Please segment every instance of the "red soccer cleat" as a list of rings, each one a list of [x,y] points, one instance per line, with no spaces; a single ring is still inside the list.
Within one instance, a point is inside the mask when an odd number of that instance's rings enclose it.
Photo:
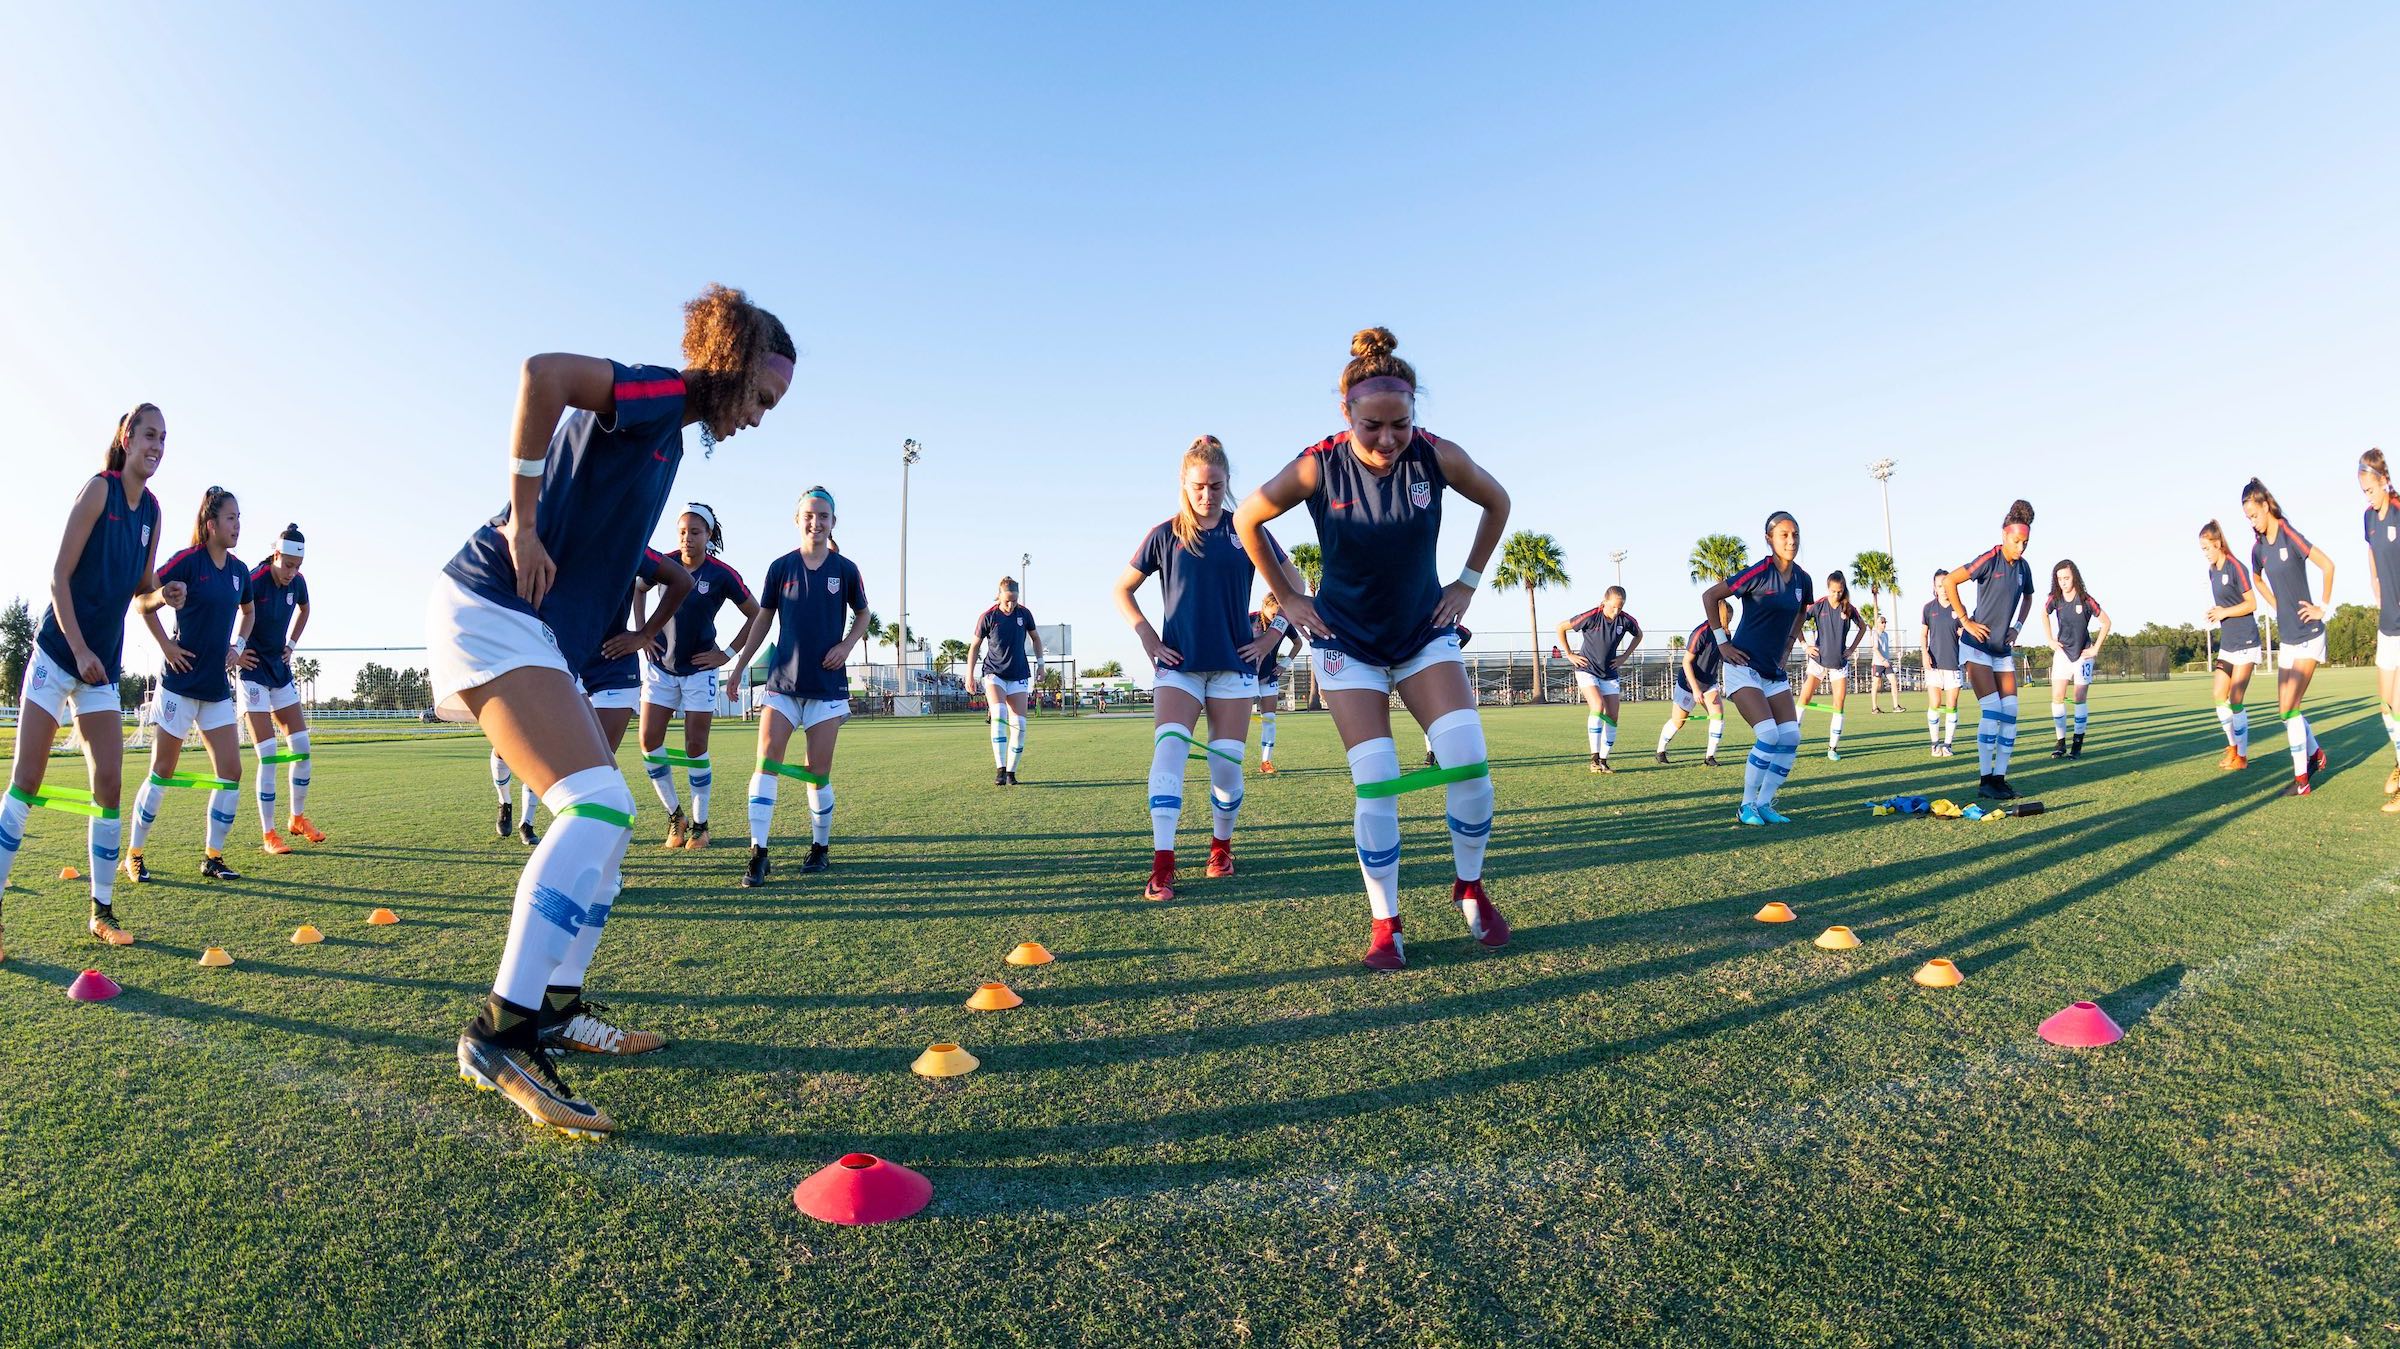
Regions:
[[[1144,899],[1152,901],[1165,901],[1174,899],[1175,862],[1173,849],[1154,850],[1153,868],[1144,892]]]
[[[1231,876],[1236,872],[1229,839],[1212,839],[1206,875],[1211,878],[1221,878]]]
[[[1405,960],[1400,918],[1374,919],[1372,927],[1372,942],[1363,962],[1371,969],[1387,971],[1402,969],[1405,965]]]
[[[1498,948],[1506,945],[1511,935],[1510,925],[1490,901],[1480,880],[1473,881],[1455,880],[1453,895],[1472,935],[1486,948]]]
[[[2310,780],[2304,776],[2298,776],[2293,780],[2293,784],[2284,795],[2297,797],[2310,795],[2312,791]]]
[[[2308,770],[2311,777],[2324,773],[2328,769],[2329,761],[2327,754],[2321,746],[2311,752],[2308,759]]]

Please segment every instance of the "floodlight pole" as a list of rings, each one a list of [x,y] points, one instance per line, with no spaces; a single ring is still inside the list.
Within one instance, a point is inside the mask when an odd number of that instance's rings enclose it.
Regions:
[[[903,482],[900,510],[898,591],[899,607],[899,639],[896,644],[898,669],[896,673],[898,681],[897,694],[906,695],[909,690],[906,676],[908,635],[910,631],[906,604],[907,592],[907,536],[909,469],[921,458],[921,444],[913,439],[904,439],[902,450]]]

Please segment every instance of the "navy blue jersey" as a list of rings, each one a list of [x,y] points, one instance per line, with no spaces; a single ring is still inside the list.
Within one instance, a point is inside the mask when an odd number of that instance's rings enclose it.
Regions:
[[[294,679],[284,652],[290,644],[290,629],[299,608],[310,604],[305,576],[296,572],[287,587],[274,579],[274,564],[271,560],[252,570],[248,581],[253,612],[253,624],[247,647],[257,660],[255,666],[242,674],[241,678],[271,690],[288,686]]]
[[[495,605],[534,616],[547,625],[568,670],[583,670],[608,635],[621,629],[627,590],[650,535],[657,527],[683,453],[685,385],[678,371],[656,366],[627,366],[613,362],[615,411],[607,418],[583,409],[570,412],[551,437],[536,509],[536,531],[556,567],[555,580],[538,608],[519,598],[513,559],[501,529],[511,519],[508,506],[475,532],[444,570],[470,593]]]
[[[1020,603],[1011,614],[995,603],[979,615],[973,634],[984,642],[980,664],[982,677],[1008,682],[1028,680],[1031,676],[1028,654],[1028,643],[1036,624],[1028,608]]]
[[[739,573],[714,555],[705,557],[691,570],[695,586],[669,619],[663,634],[667,643],[667,654],[658,664],[668,675],[687,676],[701,672],[691,663],[694,657],[717,649],[717,616],[724,605],[754,602],[754,597]]]
[[[1319,464],[1319,486],[1306,503],[1316,531],[1323,562],[1316,608],[1330,635],[1316,646],[1376,666],[1400,666],[1449,629],[1432,622],[1443,588],[1437,575],[1435,555],[1446,483],[1438,462],[1435,436],[1420,428],[1386,475],[1374,475],[1356,458],[1347,430],[1303,451]]]
[[[1600,608],[1593,608],[1571,619],[1567,625],[1570,631],[1582,634],[1579,653],[1588,665],[1588,673],[1599,679],[1616,679],[1621,649],[1627,637],[1639,638],[1643,631],[1636,619],[1623,609],[1612,619]]]
[[[231,699],[233,691],[225,664],[241,606],[250,602],[249,571],[240,560],[228,552],[221,566],[211,560],[206,547],[192,547],[175,554],[157,573],[161,585],[179,581],[186,585],[186,602],[174,612],[172,639],[192,656],[187,670],[164,669],[160,680],[162,688],[200,703]]]
[[[613,659],[604,655],[600,645],[595,645],[591,657],[580,672],[580,680],[587,695],[640,687],[639,652],[631,652]],[[623,631],[631,630],[635,595],[630,584],[613,622],[601,635],[601,643]],[[636,566],[636,581],[653,586],[659,582],[662,556],[654,550],[645,547]]]
[[[1976,584],[1976,594],[1970,617],[1989,628],[1989,636],[1980,640],[1962,628],[1958,638],[1963,644],[1993,656],[2006,656],[2012,653],[2009,636],[2019,610],[2033,592],[2031,569],[2021,556],[2011,564],[1998,544],[1967,565],[1968,579]]]
[[[2400,498],[2391,498],[2381,514],[2369,508],[2364,515],[2364,530],[2378,585],[2379,613],[2379,634],[2400,637]]]
[[[1813,578],[1794,561],[1787,573],[1779,574],[1772,555],[1737,574],[1728,584],[1733,598],[1743,601],[1731,644],[1748,656],[1750,669],[1769,683],[1786,680],[1785,664],[1798,618],[1814,601]]]
[[[1261,613],[1254,612],[1250,615],[1253,634],[1271,630],[1275,639],[1255,667],[1256,677],[1263,683],[1279,683],[1286,646],[1297,641],[1286,622],[1285,627],[1277,628],[1271,623],[1262,624]]]
[[[2090,653],[2093,621],[2105,613],[2096,600],[2086,592],[2071,600],[2046,599],[2045,610],[2051,617],[2056,631],[2058,653],[2073,661],[2079,661]]]
[[[1961,669],[1960,634],[1955,614],[1937,600],[1930,600],[1924,606],[1921,621],[1927,630],[1926,649],[1930,669],[1957,672]]]
[[[1232,511],[1223,511],[1217,525],[1200,531],[1194,540],[1197,551],[1186,550],[1174,533],[1172,520],[1153,527],[1128,564],[1144,575],[1158,574],[1164,597],[1164,616],[1158,632],[1162,643],[1181,655],[1180,665],[1156,667],[1188,674],[1244,672],[1251,668],[1238,652],[1256,636],[1247,614],[1256,570],[1234,531]],[[1270,534],[1266,540],[1275,557],[1285,556]]]
[[[2238,558],[2228,553],[2222,564],[2211,568],[2209,574],[2214,607],[2229,607],[2241,604],[2252,587],[2250,574]],[[2261,631],[2254,613],[2220,619],[2218,627],[2218,644],[2221,649],[2246,650],[2259,648],[2262,643]]]
[[[2274,595],[2279,644],[2311,641],[2326,631],[2322,620],[2304,620],[2298,607],[2311,602],[2307,562],[2312,545],[2287,521],[2278,521],[2280,528],[2272,543],[2263,535],[2255,536],[2251,568]]]
[[[1677,684],[1696,697],[1717,685],[1721,678],[1722,657],[1710,625],[1704,622],[1698,626],[1687,636],[1686,647],[1692,671],[1698,675],[1699,687],[1694,687],[1681,662],[1677,663],[1675,675]]]
[[[128,609],[149,566],[160,517],[157,495],[146,490],[138,506],[128,500],[120,473],[111,471],[97,475],[107,487],[102,514],[95,522],[68,581],[75,621],[85,646],[102,664],[105,683],[115,683],[121,672],[123,637]],[[61,669],[73,674],[78,668],[52,606],[45,607],[37,638],[38,647]]]
[[[1857,609],[1846,600],[1837,603],[1829,597],[1815,601],[1810,610],[1815,624],[1815,642],[1811,657],[1820,667],[1836,670],[1847,665],[1851,649],[1850,640],[1852,631],[1863,629],[1863,620]]]
[[[819,565],[811,570],[799,549],[775,559],[766,573],[761,603],[774,615],[777,629],[772,665],[766,685],[767,691],[806,700],[833,700],[848,697],[847,670],[823,668],[823,658],[844,636],[854,614],[867,608],[868,602],[859,570],[847,556],[830,551]]]

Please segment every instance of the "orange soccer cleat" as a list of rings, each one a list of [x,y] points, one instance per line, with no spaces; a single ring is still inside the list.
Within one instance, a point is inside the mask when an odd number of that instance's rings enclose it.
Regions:
[[[304,815],[294,814],[290,819],[287,826],[290,832],[298,835],[312,844],[325,842],[326,836]]]
[[[264,830],[262,836],[262,851],[270,855],[287,855],[294,851],[276,830]]]

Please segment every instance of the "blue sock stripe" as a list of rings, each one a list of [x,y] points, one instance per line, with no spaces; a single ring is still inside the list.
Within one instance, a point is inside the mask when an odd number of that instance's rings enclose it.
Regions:
[[[713,775],[701,774],[689,776],[688,781],[689,787],[695,791],[709,787],[713,782]]]
[[[0,830],[0,850],[12,854],[18,851],[22,843],[22,835],[10,835],[4,830]]]
[[[1756,768],[1764,769],[1772,766],[1773,759],[1760,750],[1755,748],[1748,757],[1748,766]]]
[[[1242,803],[1243,797],[1237,796],[1228,801],[1212,791],[1212,804],[1216,810],[1229,811],[1237,810]]]
[[[777,803],[775,798],[754,796],[749,799],[749,804],[773,807]]]
[[[538,916],[567,932],[571,936],[579,932],[587,917],[584,908],[562,892],[547,886],[535,885],[531,906]]]
[[[1357,850],[1361,865],[1371,870],[1396,865],[1400,852],[1400,845],[1396,843],[1386,850],[1370,850],[1363,848]]]
[[[1445,816],[1451,832],[1470,838],[1479,838],[1488,836],[1492,822],[1489,818],[1479,824],[1469,824],[1460,820],[1454,816]]]
[[[236,820],[236,815],[232,813],[220,813],[212,809],[209,813],[209,818],[216,823],[231,826]]]
[[[1771,762],[1763,766],[1763,771],[1775,777],[1780,778],[1786,777],[1791,770],[1791,765],[1781,763]]]
[[[604,903],[591,906],[586,912],[583,922],[585,927],[591,929],[599,929],[603,927],[613,905]]]
[[[155,824],[157,817],[153,812],[142,809],[137,800],[137,814],[144,824]],[[211,812],[213,818],[214,812]]]
[[[823,817],[830,816],[836,808],[830,804],[820,809],[811,807],[812,816]]]
[[[2014,725],[2019,721],[2017,716],[2010,713],[1998,711],[1985,711],[1982,716],[2005,726]]]
[[[1169,809],[1181,810],[1182,800],[1179,796],[1169,796],[1153,795],[1150,799],[1150,810]]]

